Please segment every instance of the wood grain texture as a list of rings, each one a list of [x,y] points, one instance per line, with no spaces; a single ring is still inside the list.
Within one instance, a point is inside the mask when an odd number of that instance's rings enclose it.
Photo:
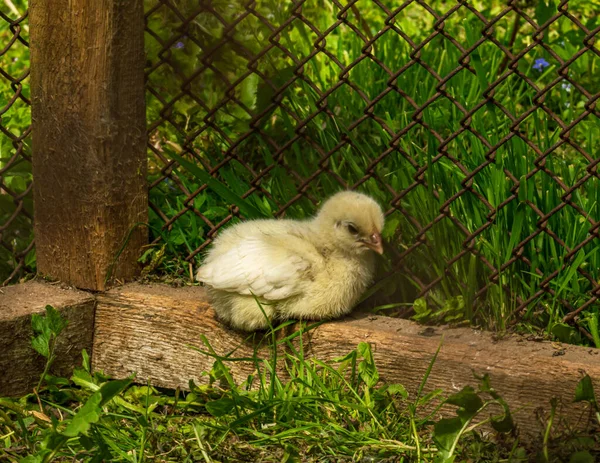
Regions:
[[[127,377],[135,372],[142,383],[148,380],[154,385],[171,388],[186,387],[190,378],[202,384],[201,372],[211,369],[213,360],[192,350],[189,346],[207,349],[200,339],[201,334],[206,335],[215,349],[221,353],[235,349],[237,344],[242,343],[240,352],[247,354],[251,351],[252,342],[243,343],[244,336],[227,329],[216,320],[202,288],[196,287],[172,288],[158,285],[146,286],[132,284],[97,296],[98,305],[102,308],[96,311],[95,336],[92,361],[95,368],[119,377]],[[254,370],[251,364],[237,362],[233,371],[237,379],[244,378]]]
[[[132,279],[138,272],[137,260],[141,247],[147,242],[147,229],[134,224],[147,223],[148,205],[146,175],[147,168],[144,78],[144,29],[143,2],[139,0],[31,0],[29,5],[31,62],[32,132],[36,253],[38,271],[44,275],[84,289],[104,290],[107,273],[129,232],[133,231],[112,275],[121,280]]]
[[[46,305],[53,305],[69,323],[57,342],[57,359],[50,373],[69,377],[75,366],[81,365],[81,352],[84,348],[90,352],[92,345],[95,300],[92,295],[72,289],[64,289],[57,286],[38,282],[26,282],[28,283],[3,288],[0,293],[0,396],[18,396],[31,392],[44,369],[45,359],[34,351],[30,344],[33,333],[31,327],[31,314],[42,313]]]
[[[370,342],[382,381],[402,383],[410,391],[416,390],[443,336],[444,341],[426,389],[442,388],[446,393],[457,391],[466,385],[478,385],[473,374],[489,373],[494,388],[509,402],[524,438],[538,438],[544,426],[536,416],[544,410],[548,411],[551,397],[561,398],[561,416],[572,425],[585,425],[587,420],[580,421],[582,408],[572,402],[576,385],[584,372],[588,373],[600,388],[600,357],[599,350],[573,346],[562,346],[559,350],[552,343],[527,341],[515,336],[496,341],[491,334],[472,329],[426,328],[406,320],[360,315],[348,319],[324,324],[309,333],[306,344],[310,356],[325,360],[345,355],[363,341]],[[186,388],[190,378],[201,384],[205,379],[200,374],[210,369],[213,362],[211,358],[191,349],[189,345],[204,348],[199,336],[204,333],[218,354],[224,355],[235,350],[235,357],[252,356],[253,345],[246,335],[236,333],[220,324],[201,287],[173,288],[162,286],[129,285],[98,296],[93,355],[93,366],[117,377],[125,377],[137,372],[137,380],[169,388]],[[252,363],[232,363],[232,374],[242,382],[254,369]]]

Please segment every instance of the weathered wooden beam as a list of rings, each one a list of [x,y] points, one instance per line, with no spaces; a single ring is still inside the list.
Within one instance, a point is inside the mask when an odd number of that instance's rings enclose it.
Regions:
[[[372,345],[376,362],[382,381],[401,383],[415,392],[444,334],[443,345],[428,382],[427,389],[442,388],[447,394],[456,391],[466,385],[478,385],[474,375],[489,374],[493,386],[510,405],[523,436],[538,439],[544,425],[536,416],[539,407],[549,410],[552,397],[561,398],[561,417],[573,425],[581,425],[581,406],[573,404],[574,390],[584,371],[600,384],[600,350],[574,346],[557,346],[547,342],[530,342],[515,336],[497,341],[491,334],[471,329],[425,328],[407,320],[362,315],[357,318],[327,323],[309,332],[305,346],[309,355],[325,360],[345,355],[364,340]],[[93,355],[93,366],[117,377],[125,377],[135,372],[139,381],[171,388],[186,388],[189,378],[201,383],[207,379],[200,374],[210,369],[214,360],[188,347],[193,346],[206,349],[199,336],[205,335],[217,353],[223,355],[235,350],[235,357],[253,356],[253,342],[244,335],[231,331],[217,321],[201,287],[176,288],[156,286],[129,285],[98,296]],[[242,382],[255,368],[251,362],[236,362],[231,365],[233,376]],[[267,356],[268,352],[264,349],[261,354]]]
[[[32,129],[36,253],[38,271],[44,275],[84,289],[103,290],[108,272],[129,232],[133,231],[111,276],[123,281],[137,275],[139,250],[147,242],[147,230],[135,224],[146,223],[148,206],[146,176],[147,167],[144,74],[144,21],[142,0],[31,0],[29,5],[31,65]]]
[[[0,290],[0,396],[18,396],[31,392],[44,370],[45,358],[35,352],[31,346],[32,331],[31,324],[31,316],[35,313],[42,313],[47,305],[52,305],[69,323],[57,341],[57,358],[50,373],[68,377],[75,366],[81,365],[81,353],[84,348],[91,352],[92,342],[95,300],[93,295],[72,289],[63,289],[55,285],[37,282],[29,282],[24,284],[6,287]]]

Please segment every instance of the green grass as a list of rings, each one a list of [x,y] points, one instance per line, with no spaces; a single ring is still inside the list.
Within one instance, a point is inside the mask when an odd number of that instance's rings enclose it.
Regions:
[[[356,187],[376,197],[389,212],[384,235],[391,244],[387,262],[382,264],[382,282],[367,304],[382,313],[412,315],[424,322],[468,322],[503,332],[518,323],[525,330],[540,331],[565,341],[600,346],[599,307],[590,294],[600,277],[598,239],[589,240],[598,221],[599,180],[593,166],[599,148],[600,124],[596,115],[582,117],[589,97],[600,92],[599,56],[591,50],[583,54],[568,68],[567,79],[549,88],[558,76],[559,62],[539,44],[517,61],[513,75],[502,77],[507,65],[503,51],[489,39],[469,54],[469,68],[452,74],[466,59],[465,51],[480,39],[484,23],[464,5],[445,20],[443,33],[424,43],[434,29],[434,16],[416,2],[396,14],[394,25],[367,50],[361,36],[372,37],[385,27],[388,13],[368,0],[360,0],[347,12],[343,22],[320,43],[314,30],[325,31],[338,21],[339,7],[329,0],[307,0],[302,7],[304,22],[296,18],[274,39],[279,45],[250,64],[248,59],[268,45],[272,30],[261,18],[279,27],[294,13],[273,0],[255,1],[254,11],[230,31],[231,40],[209,59],[211,65],[182,88],[187,78],[206,65],[205,53],[223,38],[229,24],[239,16],[243,1],[214,1],[214,13],[203,12],[187,25],[186,36],[180,37],[181,18],[164,6],[149,14],[146,47],[149,66],[168,60],[156,68],[148,67],[147,117],[150,130],[149,170],[150,192],[150,234],[159,243],[144,253],[145,274],[165,274],[169,280],[190,280],[189,260],[196,266],[203,254],[195,254],[216,227],[240,220],[230,215],[235,205],[245,218],[270,216],[307,217],[323,198],[344,187]],[[542,43],[565,61],[585,46],[585,33],[564,16],[547,28]],[[534,28],[512,11],[495,23],[490,36],[515,54],[532,44]],[[16,265],[14,255],[28,246],[32,236],[31,221],[22,215],[2,237],[8,248],[0,246],[0,279],[7,277]],[[19,162],[1,178],[13,190],[23,194],[31,178],[29,163]],[[542,25],[556,10],[556,0],[518,3],[534,21]],[[598,25],[593,2],[570,0],[569,11],[591,31]],[[13,76],[28,67],[27,48],[15,43],[1,65]],[[17,105],[2,116],[2,124],[19,134],[29,125],[28,108]],[[532,85],[545,92],[544,107],[567,125],[579,120],[569,131],[571,143],[565,143],[560,123],[541,109],[532,110],[539,94]],[[505,3],[496,1],[470,3],[488,20],[498,15]],[[198,166],[196,172],[180,167],[163,180],[165,165],[179,155]],[[0,225],[14,212],[18,204],[0,194]],[[185,16],[197,10],[197,1],[177,0],[172,4]],[[15,150],[6,137],[1,136],[0,169]],[[454,2],[432,0],[427,3],[439,16],[458,4]],[[0,96],[4,104],[15,93],[6,80],[0,78]],[[296,65],[314,52],[316,42],[323,50],[305,62],[300,74]],[[397,71],[415,57],[420,61],[397,76]],[[0,36],[5,42],[12,35],[3,22]],[[28,267],[35,268],[35,251],[27,255]],[[513,120],[527,113],[514,135]],[[567,314],[585,305],[580,315],[564,320]],[[391,11],[398,6],[390,0],[380,2]],[[542,57],[548,65],[538,70],[533,66]],[[224,165],[211,177],[208,172],[220,162]],[[439,92],[438,97],[421,111],[413,105],[421,107]],[[26,196],[24,207],[31,213],[31,198]],[[493,86],[493,104],[484,102]],[[537,154],[548,151],[548,156],[540,164]],[[146,0],[147,12],[158,2]],[[316,174],[312,181],[301,188],[302,181]],[[266,112],[262,118],[252,123],[252,116]],[[235,144],[232,158],[223,154]],[[169,45],[164,52],[156,37]],[[306,196],[290,204],[300,191]],[[276,95],[280,105],[269,108]],[[25,0],[12,3],[25,9]],[[257,174],[264,175],[260,182],[252,182]],[[386,153],[375,167],[371,162]],[[216,109],[229,95],[230,101]]]
[[[266,111],[276,92],[256,72],[245,76],[249,64],[239,43],[254,55],[266,45],[271,30],[252,14],[232,32],[239,45],[225,44],[205,71],[185,88],[212,109],[226,95],[226,82],[237,82],[232,101],[212,115],[213,126],[203,129],[207,110],[186,94],[165,113],[155,93],[146,94],[153,150],[149,153],[151,192],[151,234],[163,240],[144,254],[145,273],[167,273],[170,279],[190,279],[187,257],[206,241],[208,233],[237,206],[246,218],[272,216],[298,194],[301,182],[323,168],[304,191],[307,195],[284,210],[287,217],[307,217],[323,198],[345,186],[355,186],[373,195],[390,210],[384,235],[397,253],[421,243],[394,269],[392,258],[383,270],[397,272],[381,282],[366,303],[385,314],[410,306],[414,317],[425,322],[472,322],[502,331],[517,321],[518,301],[532,300],[519,316],[524,329],[544,331],[565,341],[600,345],[598,303],[590,304],[570,325],[560,322],[570,309],[586,304],[600,268],[596,242],[578,248],[598,220],[598,178],[593,175],[567,197],[559,185],[578,186],[598,153],[600,132],[598,118],[588,114],[569,133],[574,145],[562,144],[560,125],[540,109],[532,112],[518,126],[526,141],[516,136],[489,151],[510,133],[512,121],[499,106],[517,118],[533,107],[537,92],[521,75],[543,90],[558,76],[556,60],[538,45],[517,63],[518,72],[495,87],[494,104],[483,104],[467,119],[460,107],[474,111],[503,71],[503,52],[491,42],[484,43],[469,57],[473,72],[463,69],[440,86],[432,71],[444,78],[460,64],[462,51],[440,34],[421,49],[418,63],[393,79],[381,64],[394,72],[409,61],[414,47],[391,30],[378,39],[367,58],[355,64],[345,77],[347,81],[322,101],[322,95],[339,81],[341,69],[363,54],[364,43],[356,34],[373,35],[384,27],[386,14],[371,2],[360,0],[341,25],[326,37],[325,50],[306,62],[302,76],[280,94],[280,104],[251,127],[252,115]],[[112,379],[90,369],[88,354],[70,379],[44,374],[34,392],[18,399],[0,399],[0,462],[85,461],[450,461],[580,461],[594,461],[600,452],[597,437],[556,435],[554,413],[540,442],[540,455],[533,454],[509,433],[497,443],[473,424],[476,417],[491,421],[500,431],[509,431],[508,411],[485,377],[456,394],[427,388],[427,374],[418,392],[380,381],[369,345],[363,342],[345,356],[329,363],[305,357],[299,337],[270,335],[262,343],[283,345],[286,375],[275,374],[276,355],[251,357],[256,372],[241,383],[231,378],[232,357],[214,357],[213,369],[204,373],[205,385],[191,384],[188,392],[166,390]],[[210,13],[202,13],[190,24],[182,48],[170,48],[170,64],[149,73],[149,86],[167,101],[180,93],[182,81],[203,65],[203,50],[223,37],[225,26]],[[588,94],[600,92],[599,56],[589,51],[569,67],[570,84],[557,85],[546,94],[544,104],[568,126],[584,112]],[[316,37],[311,25],[324,32],[337,20],[338,8],[329,0],[308,0],[301,11],[311,24],[295,19],[277,40],[299,60],[312,53]],[[14,254],[26,248],[31,238],[31,222],[21,216],[1,238],[11,248],[0,247],[0,281],[15,268]],[[565,60],[582,47],[585,35],[564,17],[549,28],[544,42]],[[416,2],[397,15],[395,26],[418,45],[433,31],[433,18]],[[294,60],[276,47],[255,63],[255,69],[279,88],[294,78]],[[482,22],[464,7],[446,20],[443,29],[466,50],[481,36]],[[61,323],[52,316],[34,321],[36,351],[48,358],[46,373],[51,372],[56,336],[60,335]],[[165,7],[150,15],[149,27],[164,40],[174,37],[181,20]],[[30,165],[22,161],[1,176],[3,184],[22,194],[31,178]],[[28,67],[28,51],[17,43],[2,58],[2,69],[15,76]],[[2,125],[21,135],[31,121],[28,108],[19,103],[2,116]],[[278,26],[292,14],[273,0],[254,2],[256,12]],[[593,30],[598,22],[590,1],[570,0],[568,10]],[[179,155],[197,164],[201,172],[179,168],[168,181],[160,181],[163,164]],[[496,24],[492,36],[509,47],[516,17],[513,12]],[[212,6],[230,23],[240,11],[240,1],[214,1]],[[513,48],[517,52],[531,43],[533,29],[522,20]],[[543,23],[557,2],[548,1],[526,10],[534,20]],[[589,379],[583,379],[574,395],[598,410]],[[4,135],[0,137],[0,169],[17,150]],[[457,406],[459,413],[442,421],[430,411],[444,403]],[[500,2],[471,2],[488,19],[499,13]],[[209,180],[209,168],[225,160],[223,152],[236,143],[235,156]],[[0,194],[0,227],[17,206]],[[148,61],[156,63],[161,46],[147,33]],[[13,97],[14,89],[0,78],[0,108]],[[163,230],[158,211],[168,219],[191,206],[205,218],[188,211]],[[174,0],[173,4],[186,14],[198,8],[198,1]],[[546,230],[519,246],[540,227],[540,214],[557,211],[545,224]],[[427,3],[441,14],[455,3],[433,0]],[[486,409],[494,402],[505,412],[493,422]],[[362,184],[365,169],[382,153],[387,154]],[[247,196],[255,173],[266,172],[255,193]],[[536,163],[535,149],[552,150],[544,164]],[[421,106],[441,89],[442,95],[420,113],[411,103]],[[0,40],[6,42],[12,34],[0,21]],[[540,57],[550,64],[540,72],[532,67]],[[467,242],[457,222],[477,238]],[[437,283],[423,296],[421,284]],[[33,269],[36,254],[29,253],[27,263]],[[310,120],[300,132],[297,120]],[[449,135],[470,126],[450,141]],[[572,203],[557,210],[564,198]],[[210,186],[190,199],[205,183]],[[26,1],[12,1],[22,9]],[[24,207],[31,213],[29,196]]]
[[[598,303],[589,304],[577,319],[561,322],[568,313],[588,302],[600,269],[597,239],[582,245],[600,219],[598,177],[585,178],[600,146],[600,120],[589,114],[570,130],[571,145],[562,141],[561,125],[541,109],[532,110],[538,93],[527,79],[543,91],[557,78],[558,60],[538,45],[519,60],[514,74],[504,79],[504,52],[489,40],[470,54],[471,71],[464,69],[439,84],[458,67],[464,52],[441,34],[420,48],[419,61],[398,76],[389,75],[410,61],[415,48],[393,30],[379,37],[365,59],[358,61],[365,45],[355,29],[372,36],[384,26],[386,14],[379,8],[360,0],[343,23],[327,35],[325,49],[304,64],[302,76],[281,92],[279,105],[250,127],[251,115],[266,111],[276,92],[255,73],[248,74],[248,62],[234,45],[226,44],[212,61],[213,69],[200,74],[187,89],[212,108],[227,95],[225,85],[237,82],[234,98],[211,117],[218,129],[205,126],[206,111],[187,96],[175,100],[167,122],[157,125],[153,133],[157,153],[174,161],[182,154],[203,169],[202,176],[185,166],[160,183],[162,160],[151,156],[150,177],[158,182],[150,193],[152,202],[169,218],[188,210],[169,226],[167,257],[190,255],[203,245],[213,227],[228,219],[233,204],[238,206],[246,218],[271,216],[299,193],[299,184],[322,167],[322,172],[303,190],[307,195],[284,210],[287,217],[304,217],[313,213],[317,202],[343,187],[355,186],[377,198],[389,210],[385,236],[397,252],[413,249],[397,266],[392,253],[390,270],[396,270],[371,304],[395,309],[416,303],[418,320],[438,322],[468,321],[501,331],[523,320],[525,329],[540,329],[565,341],[598,345]],[[599,56],[589,51],[569,66],[569,78],[545,93],[544,106],[568,125],[583,114],[587,98],[580,90],[594,94],[600,91]],[[298,61],[310,55],[318,38],[310,25],[324,32],[336,21],[339,10],[330,1],[307,1],[301,11],[311,25],[295,20],[276,38]],[[197,44],[208,30],[216,44],[225,28],[207,13],[198,17],[179,47],[171,49],[171,63],[185,75],[202,66],[202,51]],[[585,34],[564,17],[550,25],[543,43],[564,60],[582,48]],[[481,37],[483,22],[463,6],[444,22],[444,30],[465,51]],[[418,46],[433,30],[433,17],[416,3],[396,15],[395,27]],[[278,87],[290,82],[297,67],[287,54],[276,47],[251,66]],[[511,42],[516,15],[512,12],[495,24],[493,38],[516,53],[532,43],[533,28],[521,19],[515,42]],[[254,53],[266,45],[271,31],[253,15],[238,25],[232,36]],[[165,64],[149,74],[149,86],[163,95],[177,96],[181,82]],[[176,18],[158,12],[150,17],[149,27],[165,40],[173,36]],[[255,7],[277,27],[292,13],[265,0]],[[584,1],[569,3],[569,11],[593,29],[598,21]],[[556,10],[553,1],[525,10],[542,25]],[[501,5],[497,1],[473,4],[488,20],[500,13]],[[162,105],[148,93],[148,121],[160,121]],[[198,192],[211,166],[225,162],[208,187],[189,200],[189,193]],[[227,21],[233,22],[240,8],[228,3],[216,7]],[[440,14],[455,6],[453,2],[430,1],[430,6]],[[521,136],[510,137],[513,119],[528,114],[517,126]],[[256,191],[246,197],[258,172],[266,173]],[[365,182],[364,173],[382,153],[387,153]],[[156,57],[158,43],[147,35],[149,57]],[[485,102],[486,93],[497,80],[493,95],[494,104]],[[439,91],[439,97],[420,112],[412,105],[422,106]],[[346,83],[336,87],[342,71],[335,59],[345,68]],[[549,65],[538,71],[533,65],[542,57]],[[159,228],[164,221],[151,212],[151,223]],[[536,150],[550,154],[539,164]],[[183,1],[177,6],[186,13],[191,6]],[[222,153],[235,145],[232,159]],[[325,101],[321,95],[335,87]],[[434,283],[426,293],[422,287]],[[524,310],[516,311],[527,300]]]
[[[380,380],[369,344],[361,343],[344,357],[327,362],[305,357],[301,336],[310,326],[287,336],[273,331],[253,340],[257,348],[263,343],[271,347],[269,355],[238,359],[234,351],[225,356],[217,356],[206,339],[204,353],[214,358],[212,370],[202,373],[202,386],[190,381],[188,392],[157,389],[148,385],[137,385],[128,380],[112,380],[100,372],[91,372],[89,357],[83,351],[83,365],[68,379],[48,375],[55,356],[54,344],[65,325],[55,310],[48,306],[46,317],[35,316],[32,322],[36,335],[32,342],[34,349],[48,359],[46,370],[37,388],[30,394],[18,399],[0,399],[0,461],[29,463],[78,461],[177,462],[271,461],[276,462],[425,462],[448,463],[453,461],[510,462],[528,461],[538,452],[523,446],[512,432],[513,426],[508,406],[491,386],[488,377],[472,379],[475,387],[468,386],[450,395],[427,385],[428,375],[436,366],[434,356],[419,388],[409,393],[401,384],[386,384]],[[555,424],[549,419],[546,432],[533,446],[539,450],[539,462],[592,462],[600,453],[598,436],[555,434]],[[589,402],[599,414],[590,377],[584,377],[576,392],[576,400]],[[243,381],[233,379],[230,366],[241,361],[254,363],[255,371]],[[437,412],[442,405],[455,407],[457,412],[440,419]],[[497,434],[481,431],[483,422],[497,430]],[[285,365],[285,373],[276,372],[275,365]]]

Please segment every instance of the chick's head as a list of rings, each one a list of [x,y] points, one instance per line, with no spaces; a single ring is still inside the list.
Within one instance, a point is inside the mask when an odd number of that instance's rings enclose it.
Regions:
[[[322,206],[315,219],[319,233],[327,240],[342,251],[361,254],[371,250],[383,255],[383,246],[381,234],[384,224],[384,217],[382,209],[376,201],[364,194],[351,191],[345,191],[336,194],[329,198]]]

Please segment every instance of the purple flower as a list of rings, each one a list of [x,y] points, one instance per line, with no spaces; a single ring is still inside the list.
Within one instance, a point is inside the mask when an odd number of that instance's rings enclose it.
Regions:
[[[169,178],[165,178],[163,181],[163,182],[167,187],[169,189],[172,191],[177,191],[177,189],[174,185],[174,182]]]
[[[568,93],[570,93],[572,89],[573,85],[571,83],[567,82],[563,82],[562,84],[561,82],[561,88],[565,90]]]
[[[548,67],[551,65],[543,58],[539,58],[537,59],[536,59],[532,67],[537,70],[541,72],[544,68]]]
[[[180,49],[184,48],[185,44],[181,41],[177,42],[177,43],[173,45],[173,48]]]

